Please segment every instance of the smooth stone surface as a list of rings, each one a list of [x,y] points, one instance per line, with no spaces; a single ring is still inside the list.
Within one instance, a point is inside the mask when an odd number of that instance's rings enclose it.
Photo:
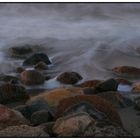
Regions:
[[[36,70],[25,70],[27,71],[23,71],[20,76],[21,82],[26,85],[34,85],[43,84],[45,80],[45,78],[43,74]]]
[[[97,85],[95,88],[98,92],[111,91],[117,91],[118,85],[117,81],[114,79],[109,79]]]
[[[41,98],[43,100],[47,102],[50,107],[54,107],[58,105],[59,101],[65,98],[69,97],[83,94],[82,90],[80,89],[82,88],[76,88],[70,87],[72,88],[58,88],[50,91],[44,92],[39,95],[32,98],[31,98],[30,102],[37,100]]]
[[[35,65],[34,68],[38,70],[44,70],[48,69],[48,67],[45,62],[41,61]]]
[[[21,113],[15,110],[9,108],[3,105],[0,105],[0,129],[3,129],[9,126],[13,126],[23,124],[28,124],[28,122],[23,116]]]
[[[94,124],[95,122],[95,120],[86,113],[77,113],[70,115],[57,119],[53,127],[53,132],[59,136],[60,137],[70,137],[74,136],[77,137],[82,135],[90,124]]]
[[[50,112],[45,110],[39,110],[41,111],[37,111],[32,114],[31,119],[31,123],[34,125],[40,125],[40,124],[48,122],[53,120],[53,118]]]
[[[57,77],[57,81],[58,81],[65,84],[75,84],[79,81],[82,80],[82,76],[75,72],[65,72],[61,74]]]
[[[76,95],[78,96],[74,96],[72,97],[66,98],[60,101],[58,107],[57,105],[56,113],[58,117],[62,115],[61,114],[74,105],[81,102],[86,102],[92,105],[99,111],[105,114],[111,122],[117,125],[123,126],[122,125],[122,121],[121,123],[120,117],[117,111],[113,106],[111,102],[108,101],[97,95]]]

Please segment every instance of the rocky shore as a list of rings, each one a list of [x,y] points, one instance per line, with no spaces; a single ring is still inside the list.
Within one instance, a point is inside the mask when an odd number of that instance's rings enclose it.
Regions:
[[[112,67],[112,74],[117,76],[109,79],[94,79],[94,77],[87,81],[83,81],[83,76],[74,71],[69,71],[63,72],[55,77],[48,75],[46,71],[51,70],[51,65],[53,65],[53,61],[51,61],[47,54],[42,51],[39,52],[39,46],[35,45],[24,45],[22,46],[17,46],[11,47],[7,51],[10,58],[24,59],[20,66],[15,69],[15,76],[3,74],[0,75],[0,137],[135,137],[140,136],[140,95],[140,84],[138,80],[136,82],[131,78],[138,78],[140,75],[140,68],[129,66]],[[36,87],[44,84],[47,80],[51,82],[52,79],[61,85],[60,86],[52,89],[41,89]],[[129,86],[131,90],[126,92],[119,90],[119,86]]]

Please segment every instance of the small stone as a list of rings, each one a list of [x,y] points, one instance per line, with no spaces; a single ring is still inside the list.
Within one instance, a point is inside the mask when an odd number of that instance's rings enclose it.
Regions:
[[[65,72],[61,74],[57,77],[57,81],[58,81],[64,84],[75,84],[80,80],[82,80],[81,74],[80,76],[78,73],[74,72]]]
[[[48,69],[48,66],[46,65],[47,64],[42,61],[41,61],[35,65],[34,68],[38,70],[44,70]]]
[[[38,72],[40,71],[32,70],[25,70],[27,71],[23,71],[21,74],[20,78],[22,83],[26,85],[34,85],[43,84],[45,80],[45,78],[42,73]]]

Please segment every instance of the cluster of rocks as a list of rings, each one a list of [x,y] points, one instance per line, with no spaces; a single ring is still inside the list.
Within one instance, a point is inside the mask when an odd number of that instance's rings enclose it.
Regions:
[[[34,52],[33,47],[28,45],[21,48],[17,47],[10,48],[10,53],[17,57],[25,57],[22,66],[17,68],[16,71],[20,77],[16,77],[8,75],[0,75],[0,119],[0,137],[132,137],[132,135],[123,128],[123,124],[121,120],[117,110],[118,108],[127,107],[133,105],[132,101],[124,96],[119,92],[117,90],[119,84],[129,85],[133,86],[132,91],[139,91],[140,84],[134,84],[128,80],[124,78],[120,77],[120,75],[140,75],[140,70],[137,68],[125,66],[114,68],[112,70],[115,74],[119,74],[119,78],[114,79],[100,80],[95,79],[95,80],[84,81],[83,83],[79,83],[83,78],[79,73],[71,71],[64,72],[57,76],[56,80],[61,83],[65,85],[66,84],[73,85],[70,87],[63,87],[54,89],[49,91],[47,90],[35,96],[30,96],[27,91],[24,85],[39,85],[45,82],[46,78],[43,71],[49,69],[51,62],[48,56],[44,53]],[[7,107],[7,103],[11,102],[15,103],[17,101],[23,101],[22,105],[19,105],[13,108]],[[33,67],[33,70],[28,70],[27,67]]]

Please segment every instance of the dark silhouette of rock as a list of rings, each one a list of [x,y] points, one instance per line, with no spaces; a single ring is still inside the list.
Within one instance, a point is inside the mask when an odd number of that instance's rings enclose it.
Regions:
[[[26,70],[22,67],[17,67],[16,70],[17,73],[21,73]]]
[[[0,85],[0,102],[1,104],[5,104],[9,102],[22,101],[26,101],[29,97],[29,96],[26,92],[25,88],[23,86],[12,84],[6,83],[8,84],[4,84]]]
[[[111,91],[117,91],[118,86],[118,82],[116,80],[112,79],[109,79],[97,85],[95,88],[98,92]]]
[[[41,111],[37,111],[32,114],[31,119],[31,123],[34,125],[40,125],[40,124],[48,122],[53,120],[52,114],[48,111],[46,110],[39,110]]]
[[[28,66],[32,65],[30,66],[35,65],[41,61],[47,64],[47,65],[51,64],[51,62],[48,57],[45,53],[36,53],[32,55],[26,59],[23,63],[24,66],[28,65],[26,66],[30,65]]]

